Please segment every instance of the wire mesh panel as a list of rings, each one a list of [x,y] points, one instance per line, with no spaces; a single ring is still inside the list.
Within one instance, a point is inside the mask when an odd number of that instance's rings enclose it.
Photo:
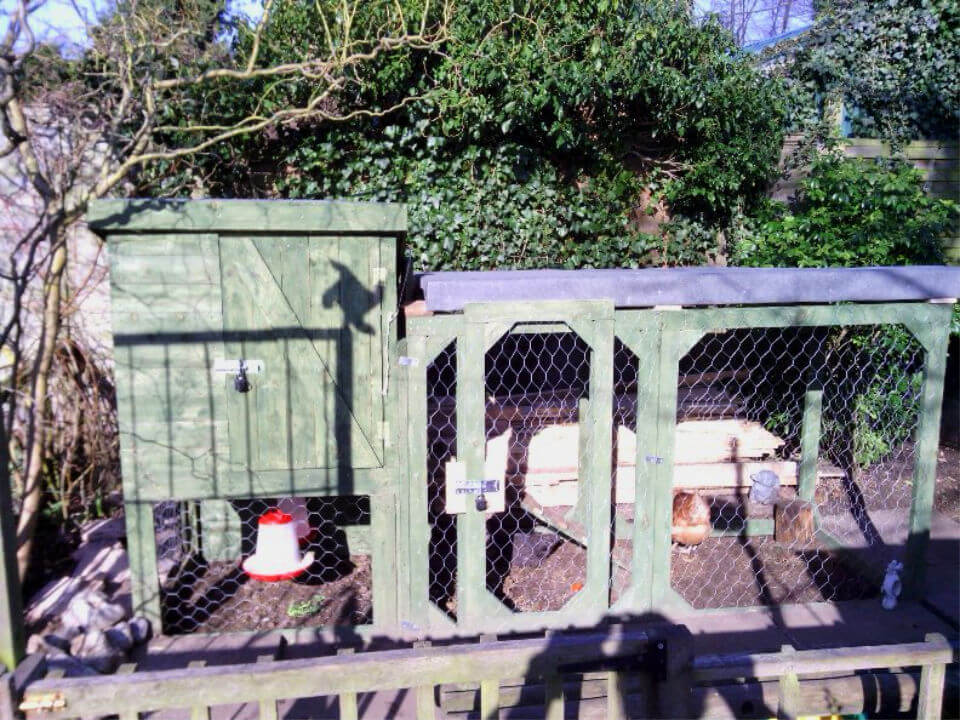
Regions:
[[[637,497],[635,477],[636,448],[635,441],[637,426],[637,394],[640,366],[638,357],[619,340],[615,338],[613,379],[614,385],[613,412],[613,499],[611,519],[611,530],[612,544],[610,574],[610,605],[617,603],[630,584],[632,576],[633,527],[636,520],[637,508],[642,512],[647,503],[647,485],[641,485],[641,494]]]
[[[586,542],[585,493],[578,480],[580,473],[580,403],[589,397],[590,351],[582,339],[572,332],[524,333],[505,334],[485,355],[487,467],[506,469],[502,506],[488,516],[486,547],[486,588],[516,612],[560,610],[583,587],[586,580]]]
[[[427,410],[428,520],[430,528],[429,551],[429,574],[428,589],[430,601],[454,619],[456,615],[457,546],[456,515],[446,512],[446,466],[451,459],[456,457],[457,446],[456,427],[456,343],[452,342],[427,367]]]
[[[370,496],[323,497],[165,502],[153,506],[163,624],[165,634],[263,630],[309,626],[369,624],[373,618],[370,541]]]
[[[700,608],[854,599],[877,594],[885,565],[902,557],[908,531],[914,450],[924,356],[920,344],[900,325],[723,330],[706,335],[682,358],[679,368],[672,527],[671,584],[688,603]]]

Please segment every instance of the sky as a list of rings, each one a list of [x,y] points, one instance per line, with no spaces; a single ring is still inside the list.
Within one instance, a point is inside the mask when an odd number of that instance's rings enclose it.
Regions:
[[[32,15],[32,27],[41,41],[54,43],[62,47],[67,54],[73,54],[83,46],[85,37],[85,20],[90,23],[108,6],[109,0],[41,0],[42,4]],[[770,20],[769,9],[781,0],[760,0],[755,4],[744,42],[754,42],[768,38]],[[230,0],[227,5],[233,13],[255,17],[261,5],[260,0]],[[0,32],[5,31],[19,0],[0,0]],[[695,0],[695,12],[698,16],[727,4],[716,0]],[[788,31],[808,25],[813,19],[802,12],[793,15],[787,27]]]

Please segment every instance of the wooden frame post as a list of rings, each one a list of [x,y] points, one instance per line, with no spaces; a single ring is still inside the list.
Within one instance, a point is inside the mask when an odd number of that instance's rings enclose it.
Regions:
[[[804,402],[801,432],[801,457],[798,473],[797,495],[800,500],[813,501],[816,487],[818,459],[821,434],[821,424],[823,391],[819,384],[815,382],[810,385],[804,395]]]
[[[929,539],[935,488],[943,392],[946,371],[949,325],[952,307],[946,304],[928,305],[921,306],[926,309],[935,309],[941,316],[941,322],[924,323],[909,327],[924,347],[925,356],[916,439],[909,527],[904,556],[903,599],[921,599],[924,593],[926,576],[926,557]]]
[[[9,469],[8,445],[2,424],[0,422],[0,664],[12,671],[24,656],[25,648],[25,633],[23,621],[23,602],[16,558],[16,533],[15,518],[13,514]]]

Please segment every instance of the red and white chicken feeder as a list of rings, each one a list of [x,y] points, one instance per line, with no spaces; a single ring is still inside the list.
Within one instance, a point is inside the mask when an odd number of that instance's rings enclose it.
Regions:
[[[268,582],[275,582],[294,578],[303,573],[314,561],[313,551],[301,555],[297,524],[292,515],[277,508],[272,508],[259,517],[256,552],[242,563],[243,570],[253,579]]]

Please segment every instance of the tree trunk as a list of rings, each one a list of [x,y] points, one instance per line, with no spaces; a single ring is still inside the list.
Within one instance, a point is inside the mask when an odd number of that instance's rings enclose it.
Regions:
[[[63,226],[59,226],[50,234],[55,240],[55,248],[48,267],[44,285],[44,305],[39,352],[36,362],[36,374],[31,397],[30,418],[26,440],[26,465],[23,476],[24,495],[17,531],[17,559],[19,575],[22,583],[28,570],[33,541],[42,503],[42,474],[44,449],[46,445],[46,419],[48,382],[61,323],[61,293],[62,281],[67,261],[67,248]]]

